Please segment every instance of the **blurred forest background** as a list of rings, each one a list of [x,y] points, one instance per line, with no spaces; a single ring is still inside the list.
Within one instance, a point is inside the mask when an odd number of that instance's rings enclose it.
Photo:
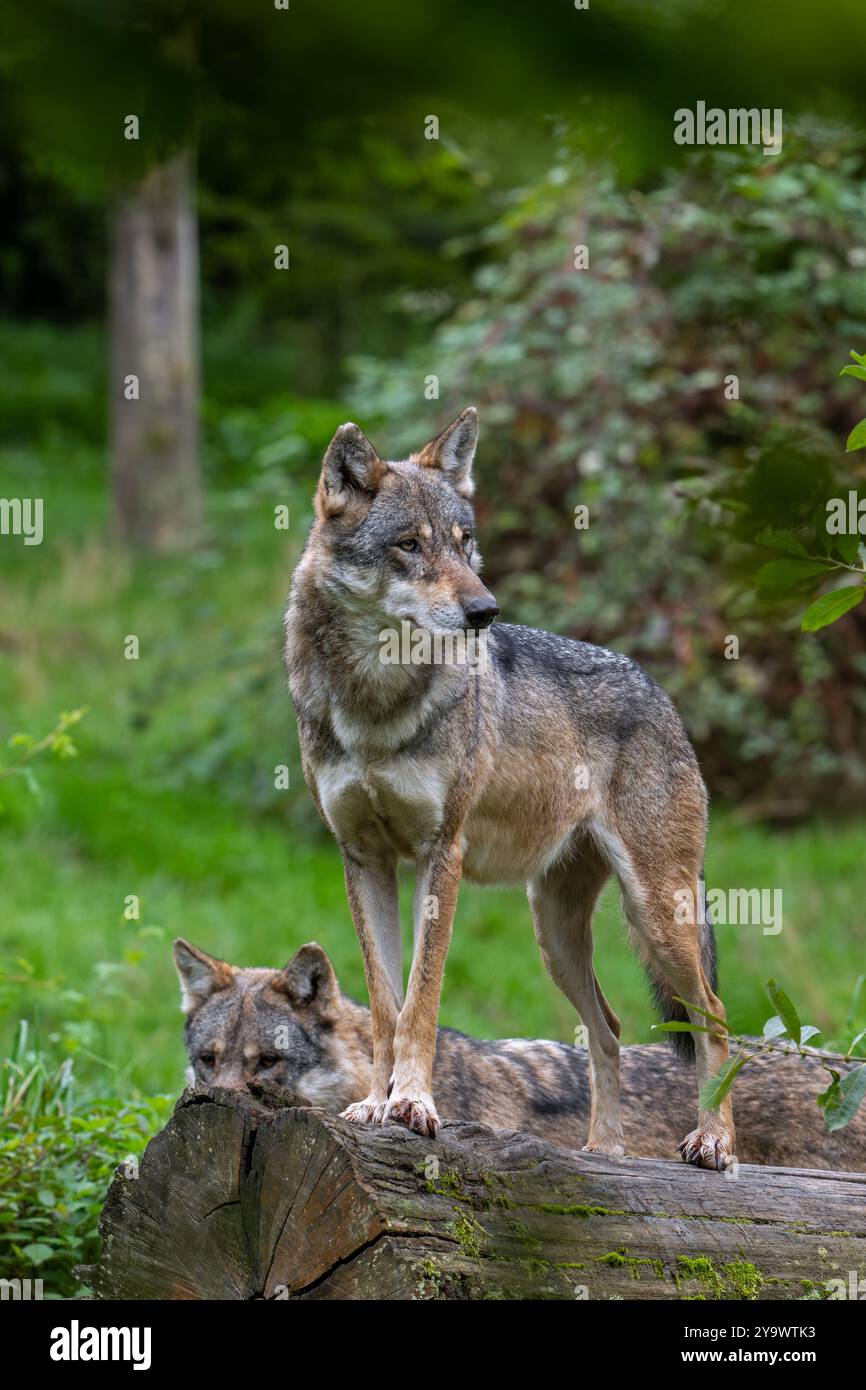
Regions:
[[[865,1014],[856,988],[866,952],[866,604],[813,634],[801,632],[802,610],[864,556],[827,540],[825,500],[863,486],[863,455],[844,448],[866,400],[863,380],[839,375],[851,349],[866,349],[866,135],[860,125],[864,11],[846,0],[786,6],[783,34],[773,6],[613,3],[589,9],[446,3],[415,14],[385,0],[363,10],[328,0],[310,9],[186,3],[14,6],[0,77],[0,359],[0,496],[44,498],[43,544],[0,536],[0,1010],[9,1164],[0,1179],[0,1263],[25,1257],[71,1287],[68,1270],[92,1239],[93,1215],[114,1161],[140,1146],[182,1084],[184,1053],[169,942],[177,933],[238,964],[281,965],[305,939],[321,941],[348,992],[365,995],[337,852],[305,792],[280,658],[281,611],[308,522],[321,453],[339,422],[354,417],[390,458],[420,446],[469,402],[481,410],[478,521],[489,576],[506,617],[610,645],[639,659],[678,701],[714,797],[707,872],[710,887],[783,889],[784,928],[720,927],[721,986],[733,1027],[758,1032],[769,1012],[763,982],[775,975],[830,1043]],[[463,888],[447,973],[442,1022],[486,1035],[573,1036],[573,1012],[543,974],[522,891]],[[673,110],[697,101],[785,109],[784,149],[683,149],[673,144]],[[597,929],[597,971],[631,1042],[650,1039],[651,1010],[609,890]],[[140,376],[140,401],[123,399],[129,372]],[[590,528],[574,529],[574,506],[589,504]],[[589,268],[575,269],[575,246],[588,246]]]

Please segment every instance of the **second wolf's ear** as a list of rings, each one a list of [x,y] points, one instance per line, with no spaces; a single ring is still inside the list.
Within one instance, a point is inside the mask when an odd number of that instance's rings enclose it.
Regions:
[[[344,511],[353,499],[376,492],[385,470],[385,466],[370,443],[356,424],[349,422],[340,426],[325,453],[316,498],[317,514],[323,519],[338,515]]]
[[[286,995],[296,1008],[313,1010],[322,1022],[333,1023],[337,1020],[340,991],[335,971],[325,951],[314,941],[302,946],[282,971],[277,974],[271,982],[273,988]]]
[[[474,489],[471,471],[478,439],[478,415],[475,407],[468,407],[436,438],[425,446],[415,460],[423,466],[441,471],[457,493],[464,498],[472,497]]]
[[[225,961],[212,957],[181,938],[174,941],[174,958],[181,985],[182,1009],[187,1015],[196,1012],[212,994],[231,985],[234,977],[233,968]]]

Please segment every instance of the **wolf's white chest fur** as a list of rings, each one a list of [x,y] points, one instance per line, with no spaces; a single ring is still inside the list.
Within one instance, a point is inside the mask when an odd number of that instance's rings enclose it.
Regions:
[[[367,712],[349,711],[332,692],[320,686],[321,714],[327,714],[343,751],[338,759],[310,767],[324,816],[337,839],[359,862],[397,857],[422,861],[443,832],[451,780],[462,775],[462,759],[450,753],[427,757],[397,751],[417,731],[439,703],[448,700],[463,675],[447,667],[436,671],[430,686],[397,717],[376,720]],[[572,762],[557,748],[526,758],[492,756],[472,788],[473,796],[462,827],[463,875],[486,884],[524,881],[551,866],[565,849],[576,824],[592,814],[591,795],[576,791],[570,776]],[[401,682],[412,677],[398,670]]]
[[[444,780],[434,762],[413,756],[399,756],[372,761],[348,755],[342,759],[316,770],[318,792],[324,815],[337,838],[361,857],[380,850],[410,858],[422,856],[435,839],[442,824],[446,789]]]
[[[367,856],[394,855],[408,859],[423,859],[440,833],[444,820],[447,783],[436,761],[406,755],[369,760],[347,754],[342,760],[316,769],[317,792],[326,818],[335,836],[362,862]],[[512,785],[499,798],[492,787],[482,802],[470,810],[463,828],[464,876],[482,883],[521,882],[552,864],[564,849],[578,816],[571,806],[564,816],[548,819],[520,805],[520,795]]]

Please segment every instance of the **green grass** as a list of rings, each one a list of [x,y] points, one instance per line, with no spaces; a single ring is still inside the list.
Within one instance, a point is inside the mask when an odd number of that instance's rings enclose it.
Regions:
[[[171,1095],[131,1100],[116,1098],[91,1099],[85,1107],[74,1106],[74,1063],[68,1056],[54,1071],[32,1043],[26,1024],[20,1025],[13,1053],[5,1060],[6,1083],[2,1097],[3,1128],[0,1137],[0,1278],[41,1280],[43,1297],[50,1299],[87,1295],[73,1273],[76,1265],[94,1260],[99,1253],[98,1218],[113,1171],[121,1162],[128,1177],[152,1133],[167,1122],[173,1103]]]
[[[293,723],[279,657],[281,609],[306,525],[321,419],[287,422],[291,443],[271,450],[295,469],[263,466],[250,484],[211,487],[210,541],[183,559],[143,562],[106,544],[102,455],[94,446],[46,442],[37,455],[17,446],[0,455],[4,495],[44,496],[46,536],[42,547],[26,549],[14,538],[0,540],[0,763],[12,755],[1,746],[18,729],[42,736],[65,708],[90,707],[75,733],[80,755],[73,762],[39,761],[37,796],[19,779],[1,782],[0,1046],[9,1053],[19,1018],[30,1019],[34,1040],[59,1057],[75,1054],[75,1073],[85,1092],[130,1097],[180,1089],[184,1060],[170,940],[178,934],[241,965],[281,965],[302,942],[315,938],[330,952],[345,990],[364,998],[360,957],[344,897],[338,852],[317,823],[301,779]],[[866,953],[864,824],[807,825],[787,834],[738,825],[730,811],[715,812],[706,869],[710,886],[783,889],[785,926],[777,937],[755,927],[719,928],[722,991],[733,1027],[757,1031],[770,1011],[762,986],[773,975],[798,1004],[804,1020],[839,1034]],[[442,1022],[479,1034],[572,1037],[574,1015],[543,973],[522,890],[481,890],[466,884],[461,895],[444,992]],[[630,1042],[649,1039],[652,1020],[645,983],[627,944],[615,892],[607,890],[596,924],[597,971]],[[294,522],[288,538],[272,526],[273,505],[288,501]],[[141,640],[140,660],[124,661],[123,641],[132,632]],[[274,790],[274,767],[289,764],[291,791]],[[140,919],[128,921],[123,908],[132,894],[141,901]]]

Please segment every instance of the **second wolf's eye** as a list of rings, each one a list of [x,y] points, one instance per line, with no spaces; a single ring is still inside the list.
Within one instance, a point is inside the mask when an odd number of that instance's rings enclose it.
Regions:
[[[205,1053],[200,1055],[199,1060],[204,1066],[210,1067],[214,1065],[215,1061],[215,1055],[212,1053]]]
[[[275,1066],[279,1060],[277,1056],[273,1055],[262,1055],[259,1059],[259,1067],[263,1069],[269,1069]]]
[[[420,548],[417,540],[413,538],[408,538],[397,543],[397,547],[403,551],[409,553],[415,552]]]

